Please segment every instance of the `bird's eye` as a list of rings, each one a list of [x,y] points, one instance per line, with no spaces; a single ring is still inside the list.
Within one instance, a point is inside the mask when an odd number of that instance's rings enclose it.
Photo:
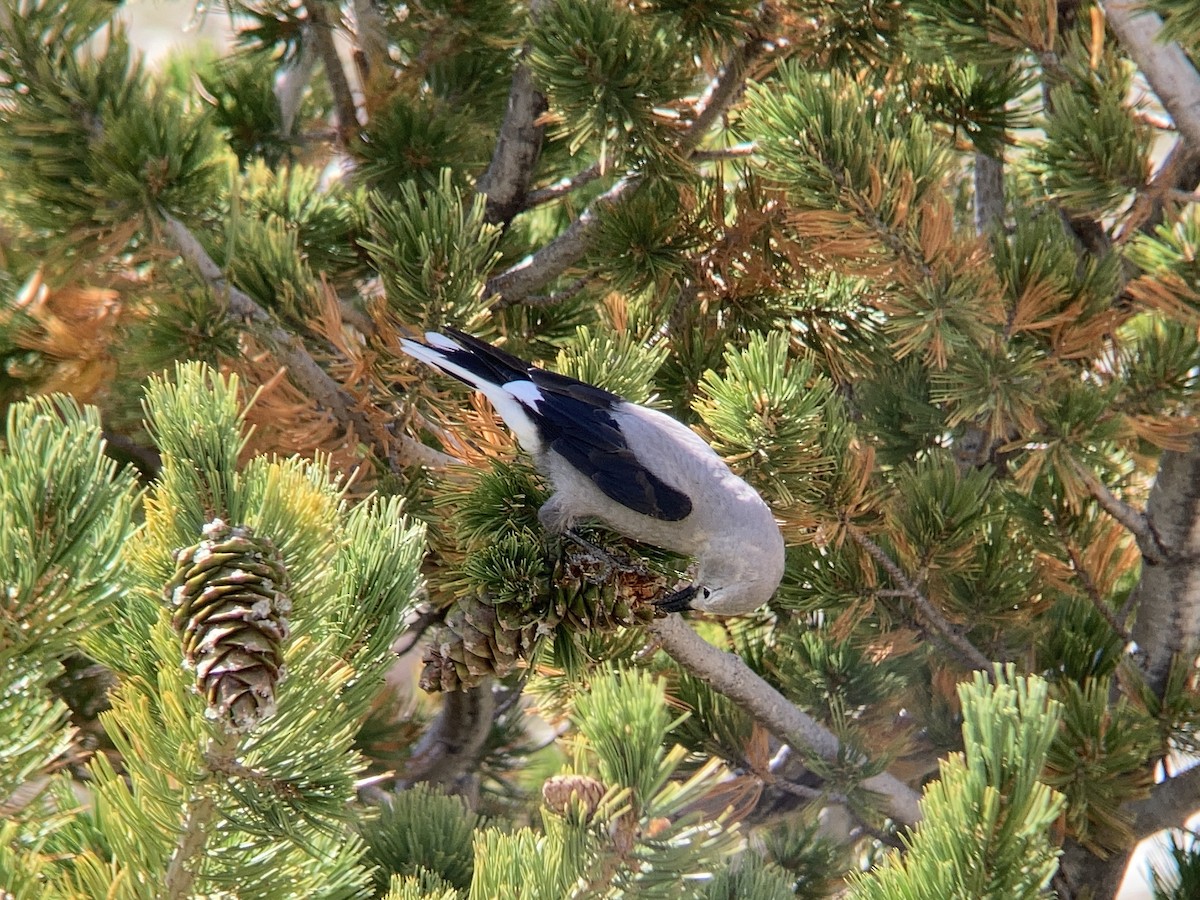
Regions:
[[[700,587],[699,592],[703,599],[708,599],[711,595],[712,591],[706,587]]]

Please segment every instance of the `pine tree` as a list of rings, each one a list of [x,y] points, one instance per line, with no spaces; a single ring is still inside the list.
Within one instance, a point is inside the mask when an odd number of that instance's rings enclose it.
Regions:
[[[1200,363],[1200,21],[1193,2],[714,2],[577,0],[349,3],[230,0],[234,46],[185,50],[152,69],[140,62],[110,4],[86,0],[0,0],[0,516],[0,891],[16,897],[750,897],[1113,897],[1138,839],[1183,824],[1200,806],[1200,770],[1187,768],[1200,718],[1196,387]],[[789,547],[785,583],[763,610],[735,619],[657,617],[650,602],[685,577],[688,561],[586,525],[583,544],[544,534],[535,515],[548,490],[484,402],[401,354],[398,336],[449,325],[673,415],[695,427],[774,507]],[[1159,894],[1186,897],[1200,861],[1178,837]]]

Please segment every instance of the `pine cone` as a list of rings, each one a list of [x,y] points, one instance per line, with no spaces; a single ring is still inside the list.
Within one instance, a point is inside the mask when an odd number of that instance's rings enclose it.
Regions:
[[[208,699],[208,717],[221,720],[229,731],[247,732],[275,712],[274,689],[284,676],[283,645],[290,635],[286,616],[291,606],[287,593],[287,573],[280,555],[268,538],[257,538],[247,526],[230,526],[216,518],[203,528],[204,541],[175,553],[176,573],[164,589],[165,598],[177,607],[172,622],[181,633],[185,668],[195,669],[197,689]]]
[[[555,775],[543,782],[542,793],[544,804],[553,812],[560,816],[569,817],[582,810],[585,824],[594,816],[606,792],[605,786],[599,781],[589,776],[574,774]]]
[[[428,691],[462,690],[476,685],[487,676],[503,676],[514,670],[521,661],[528,659],[540,634],[548,633],[553,625],[537,612],[515,610],[504,604],[493,604],[485,594],[462,596],[452,604],[423,657],[424,667],[420,682],[421,687]]]
[[[443,624],[438,628],[425,654],[420,686],[427,691],[451,691],[473,687],[487,676],[506,676],[532,655],[539,637],[550,635],[560,625],[579,631],[612,630],[618,627],[645,624],[656,615],[651,601],[665,593],[667,578],[646,568],[631,565],[619,568],[581,547],[566,545],[544,587],[545,602],[529,603],[527,597],[519,601],[498,601],[485,592],[458,597],[449,607]]]
[[[552,578],[555,591],[555,608],[558,618],[576,630],[612,630],[620,626],[642,625],[651,620],[655,613],[652,601],[663,594],[668,583],[665,577],[648,569],[632,567],[616,569],[584,548],[568,546],[556,564]]]

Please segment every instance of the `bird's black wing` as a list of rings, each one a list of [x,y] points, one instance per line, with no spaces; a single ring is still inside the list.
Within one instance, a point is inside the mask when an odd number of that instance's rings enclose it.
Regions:
[[[595,483],[606,496],[634,511],[663,521],[680,521],[692,512],[692,503],[687,495],[665,483],[642,463],[631,450],[612,412],[624,399],[599,388],[558,374],[531,368],[529,377],[538,388],[542,398],[536,405],[537,427],[547,446]]]
[[[537,388],[535,400],[523,394],[518,398],[531,417],[544,443],[593,482],[609,498],[636,512],[665,521],[678,521],[690,514],[692,506],[689,496],[665,483],[635,458],[612,412],[625,398],[582,381],[542,369],[466,333],[448,327],[442,332],[463,349],[435,348],[443,357],[487,382],[498,385],[527,381]]]
[[[519,380],[528,380],[533,366],[529,363],[457,329],[445,328],[442,333],[460,345],[463,349],[455,349],[439,346],[435,349],[448,360],[458,365],[487,382],[497,385]],[[461,380],[461,376],[450,374]]]

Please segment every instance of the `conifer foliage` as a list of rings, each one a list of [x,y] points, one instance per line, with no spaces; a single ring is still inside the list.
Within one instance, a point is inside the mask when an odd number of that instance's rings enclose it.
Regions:
[[[1199,581],[1200,19],[1191,0],[825,2],[712,0],[229,1],[230,45],[186,48],[148,66],[131,46],[121,18],[144,10],[91,0],[0,0],[0,754],[0,897],[371,897],[435,900],[588,897],[1112,898],[1138,839],[1183,825],[1200,806]],[[401,354],[398,337],[448,325],[684,420],[772,505],[789,547],[784,584],[766,607],[738,619],[657,617],[651,602],[687,578],[689,562],[583,522],[574,536],[546,535],[536,516],[548,490],[483,400]],[[1154,888],[1163,897],[1189,897],[1200,864],[1188,835],[1176,833]]]

